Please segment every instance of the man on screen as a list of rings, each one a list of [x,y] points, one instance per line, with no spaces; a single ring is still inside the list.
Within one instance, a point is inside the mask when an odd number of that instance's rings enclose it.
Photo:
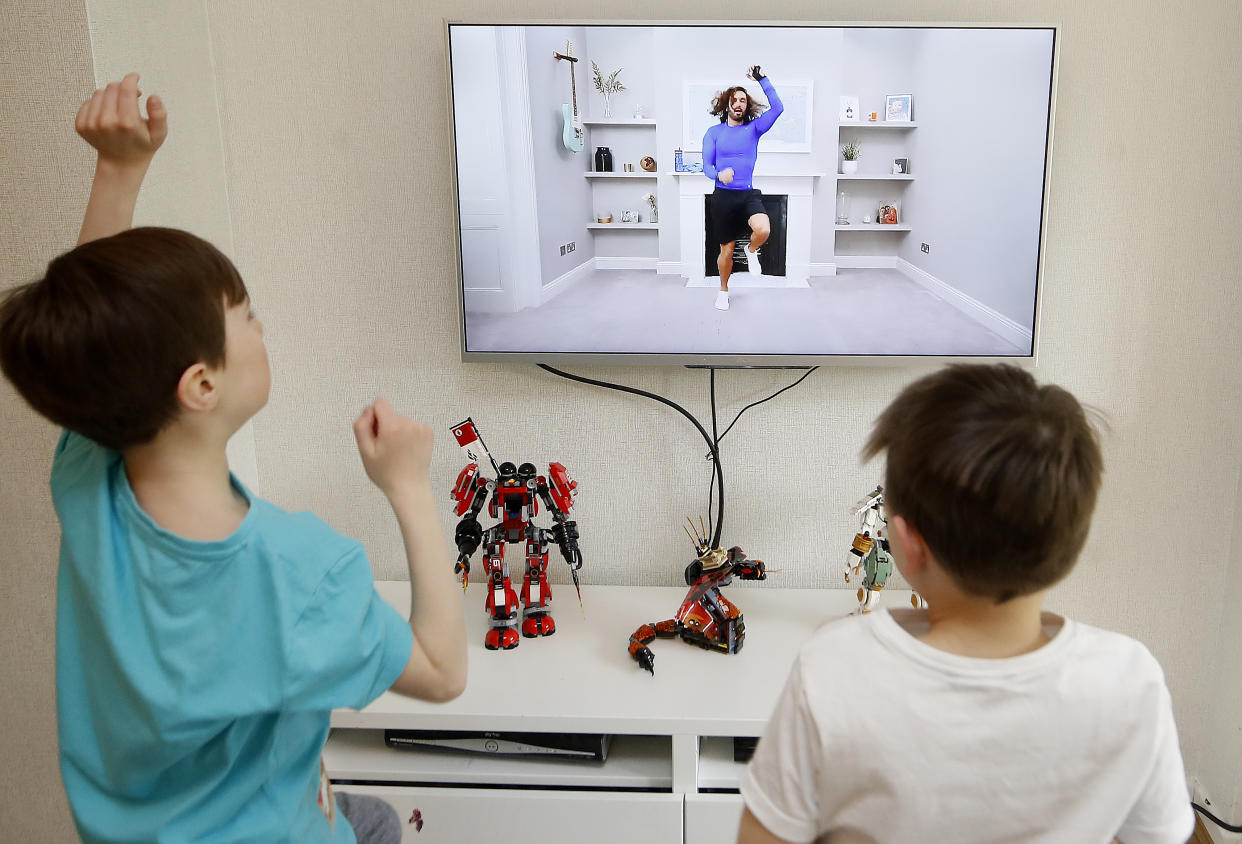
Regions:
[[[716,182],[710,200],[713,228],[720,250],[717,262],[720,274],[720,289],[714,307],[725,311],[729,308],[728,281],[733,267],[733,251],[739,235],[750,230],[750,242],[745,248],[749,273],[759,276],[758,250],[770,235],[770,220],[765,212],[760,191],[752,187],[752,177],[757,157],[757,145],[760,137],[769,130],[783,111],[783,105],[774,88],[758,66],[749,67],[746,75],[760,84],[771,105],[767,108],[750,96],[743,86],[733,86],[718,94],[712,102],[711,113],[721,121],[708,129],[703,138],[703,173]]]

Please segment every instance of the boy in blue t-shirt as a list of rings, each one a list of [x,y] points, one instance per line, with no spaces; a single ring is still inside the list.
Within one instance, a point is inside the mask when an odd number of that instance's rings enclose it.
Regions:
[[[50,487],[62,529],[57,612],[57,688],[62,774],[79,833],[87,842],[354,842],[354,828],[383,829],[368,841],[398,841],[402,827],[390,807],[355,796],[334,799],[319,761],[334,706],[362,707],[386,690],[441,702],[459,695],[467,678],[463,614],[429,483],[432,429],[397,415],[383,398],[365,410],[353,426],[366,473],[388,498],[400,524],[409,564],[413,608],[408,622],[378,597],[364,549],[308,513],[290,514],[252,495],[228,469],[225,443],[267,401],[270,377],[263,335],[242,280],[229,260],[208,243],[180,230],[130,227],[137,194],[149,163],[166,136],[167,111],[155,95],[140,113],[136,73],[90,97],[77,114],[76,129],[99,153],[78,247],[50,262],[45,278],[13,290],[0,307],[0,367],[34,409],[66,429],[55,451]]]

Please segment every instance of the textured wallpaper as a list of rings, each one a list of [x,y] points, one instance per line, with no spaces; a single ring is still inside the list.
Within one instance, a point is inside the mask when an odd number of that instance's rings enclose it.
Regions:
[[[188,226],[226,246],[246,279],[265,324],[273,374],[272,398],[236,447],[251,460],[260,493],[288,509],[309,509],[366,544],[378,579],[405,578],[398,526],[360,468],[349,424],[364,405],[381,393],[438,431],[432,479],[444,492],[443,526],[452,534],[448,490],[463,462],[447,428],[471,414],[499,459],[564,462],[578,481],[585,583],[676,585],[692,550],[678,523],[706,511],[709,470],[700,436],[677,413],[644,399],[562,381],[531,366],[459,363],[443,19],[482,19],[493,5],[477,2],[130,3],[88,2],[96,68],[106,77],[137,66],[167,98],[173,122],[165,166],[139,208],[142,221]],[[1242,730],[1218,673],[1238,670],[1223,583],[1238,585],[1242,554],[1234,537],[1242,460],[1238,318],[1242,313],[1231,216],[1242,185],[1234,162],[1242,134],[1233,106],[1242,91],[1235,46],[1242,34],[1236,10],[1223,20],[1216,2],[1180,4],[1176,18],[1157,3],[1023,3],[1023,19],[1062,25],[1038,378],[1060,383],[1108,416],[1106,481],[1091,539],[1077,571],[1053,593],[1052,609],[1136,636],[1162,660],[1173,695],[1187,764],[1225,782],[1242,779]],[[915,369],[826,367],[780,398],[750,411],[724,442],[727,506],[724,540],[782,570],[771,587],[844,588],[841,562],[854,529],[847,510],[879,477],[880,465],[860,466],[856,455],[871,422]],[[80,10],[64,9],[51,23],[76,35],[54,49],[32,22],[30,55],[1,65],[5,100],[31,116],[28,126],[0,126],[4,188],[23,194],[3,233],[39,238],[33,221],[53,216],[70,232],[89,169],[48,100],[75,101],[92,65]],[[12,632],[29,627],[48,634],[50,576],[5,584],[4,601],[23,605],[24,628],[6,621],[6,654],[35,690],[4,708],[32,722],[43,741],[41,790],[57,789],[49,718],[29,708],[50,706],[50,650],[41,643],[38,659],[14,652]],[[49,566],[50,509],[30,502],[43,493],[47,459],[5,444],[3,530]],[[659,392],[708,422],[707,373],[671,367],[576,368],[572,371]],[[718,401],[722,419],[793,380],[791,372],[720,372]],[[885,5],[884,19],[996,20],[1005,9],[966,2]],[[721,18],[724,7],[703,1],[629,3],[626,17]],[[518,0],[502,13],[544,19],[617,14],[618,8]],[[6,424],[27,440],[51,437],[7,396],[0,404]],[[5,236],[2,254],[33,269],[56,241],[15,243]],[[843,21],[875,17],[875,4],[851,2],[832,8]],[[819,19],[822,4],[790,1],[780,17]],[[68,169],[21,148],[31,143],[74,162]],[[55,192],[50,210],[27,194]],[[563,564],[553,561],[554,582],[567,582]]]
[[[0,821],[6,840],[40,842],[74,840],[74,830],[59,776],[54,699],[54,601],[59,534],[46,482],[59,432],[32,412],[4,379],[0,379],[0,586],[0,714],[5,726],[0,732],[0,759],[4,759],[4,788],[0,788]],[[76,242],[94,161],[71,130],[76,109],[94,88],[85,9],[81,3],[8,0],[0,18],[0,131],[0,290],[38,277],[50,259]]]

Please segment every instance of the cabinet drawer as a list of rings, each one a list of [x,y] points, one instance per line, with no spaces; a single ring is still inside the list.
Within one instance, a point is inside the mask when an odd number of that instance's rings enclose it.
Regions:
[[[740,794],[686,794],[685,799],[684,844],[723,844],[736,841],[744,802]]]
[[[531,789],[509,789],[501,790],[462,788],[449,789],[393,786],[338,786],[337,791],[372,795],[385,800],[397,810],[406,832],[402,840],[408,844],[456,844],[493,841],[509,844],[578,844],[584,840],[599,844],[682,844],[682,796],[674,794],[577,792]],[[424,821],[421,833],[409,822],[416,808]]]

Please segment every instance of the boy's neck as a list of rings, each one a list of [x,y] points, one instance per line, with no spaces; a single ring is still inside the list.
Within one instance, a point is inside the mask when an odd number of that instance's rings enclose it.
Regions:
[[[958,655],[976,658],[1008,658],[1035,651],[1050,641],[1041,624],[1041,613],[1046,590],[1017,598],[998,605],[989,599],[961,594],[946,594],[928,598],[928,613],[929,631],[919,639],[934,648]]]
[[[139,506],[162,528],[184,538],[199,541],[212,541],[226,538],[236,531],[248,509],[248,503],[232,485],[226,452],[227,438],[205,437],[174,427],[164,431],[150,443],[128,449],[124,453],[125,471]]]

